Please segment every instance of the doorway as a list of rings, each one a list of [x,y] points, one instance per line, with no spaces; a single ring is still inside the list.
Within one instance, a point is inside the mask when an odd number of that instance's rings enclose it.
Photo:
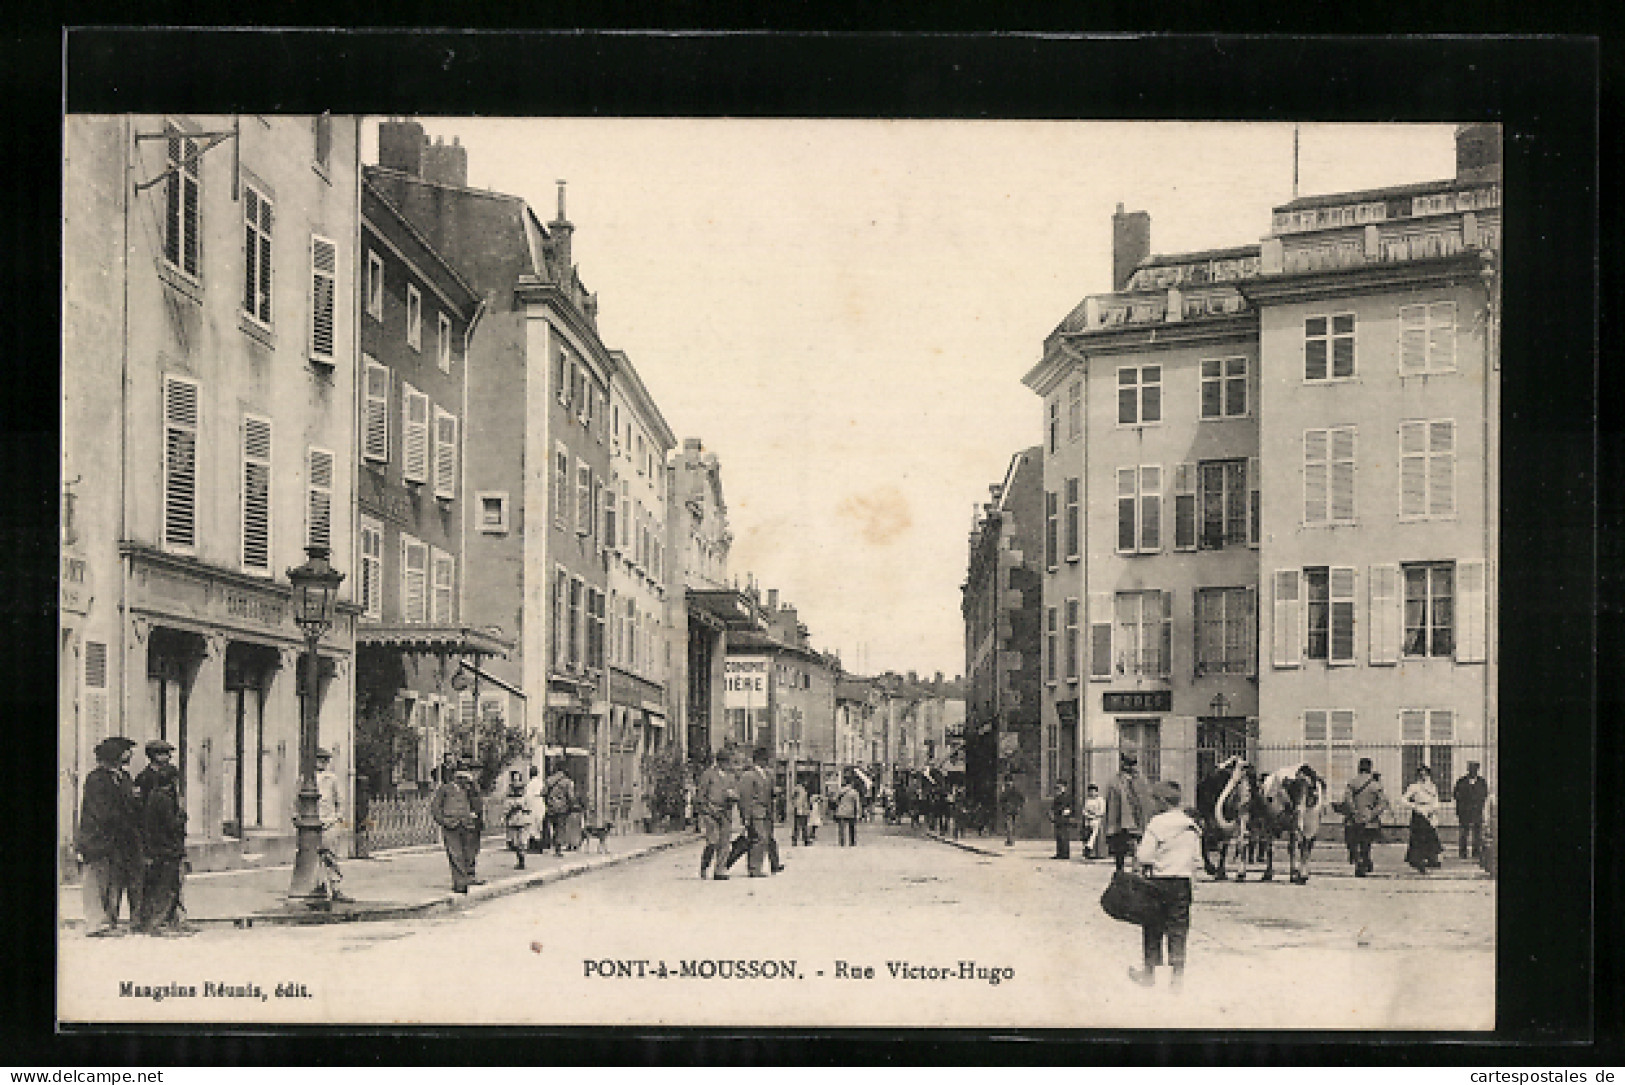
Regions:
[[[1197,725],[1197,781],[1205,779],[1215,771],[1218,765],[1233,757],[1253,759],[1247,717],[1223,716],[1199,717]]]
[[[1134,753],[1137,757],[1140,771],[1146,780],[1153,782],[1160,780],[1160,719],[1117,719],[1119,749],[1121,753]]]
[[[227,646],[225,661],[225,686],[232,723],[232,738],[222,773],[226,793],[222,813],[223,835],[241,838],[250,830],[263,829],[266,823],[266,770],[267,756],[265,707],[271,678],[281,662],[277,650],[260,645],[234,642]]]

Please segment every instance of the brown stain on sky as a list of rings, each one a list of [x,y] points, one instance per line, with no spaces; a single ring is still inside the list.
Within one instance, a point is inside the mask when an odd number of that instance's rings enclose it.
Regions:
[[[837,515],[856,521],[863,541],[876,546],[890,545],[913,525],[905,496],[895,486],[883,486],[867,494],[856,494],[844,498],[837,507]]]

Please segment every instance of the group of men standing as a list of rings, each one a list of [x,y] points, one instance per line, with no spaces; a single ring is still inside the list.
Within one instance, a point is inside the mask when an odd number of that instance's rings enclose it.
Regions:
[[[147,765],[133,781],[127,769],[136,743],[120,735],[102,740],[95,748],[97,767],[87,776],[75,845],[83,867],[84,909],[90,937],[107,937],[134,930],[156,935],[183,935],[195,932],[186,922],[181,893],[185,861],[186,810],[181,795],[179,770],[172,764],[173,746],[160,738],[146,743]],[[119,925],[124,900],[128,899],[128,929]]]
[[[715,868],[709,876],[715,880],[728,880],[728,871],[741,855],[747,855],[749,877],[767,877],[763,869],[764,858],[773,874],[783,869],[773,834],[774,782],[768,767],[770,753],[764,748],[756,748],[750,766],[738,765],[742,758],[737,748],[729,746],[717,755],[707,755],[705,767],[699,778],[694,801],[697,820],[706,842],[699,872],[703,880],[715,860]],[[729,844],[728,837],[731,826],[730,804],[737,804],[744,831]]]

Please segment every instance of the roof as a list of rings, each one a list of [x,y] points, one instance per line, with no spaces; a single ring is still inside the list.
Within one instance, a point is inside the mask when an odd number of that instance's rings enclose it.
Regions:
[[[643,417],[655,430],[655,435],[669,451],[677,446],[677,439],[631,361],[624,351],[612,348],[609,352],[617,364],[617,375],[624,378],[628,397]]]
[[[687,588],[685,595],[690,612],[698,612],[721,625],[731,633],[737,631],[753,631],[762,629],[762,619],[760,611],[745,593],[734,589],[705,589]]]
[[[1335,206],[1393,198],[1408,197],[1455,190],[1486,187],[1499,182],[1485,180],[1467,180],[1448,178],[1365,190],[1301,197],[1273,208],[1276,213],[1311,208]]]
[[[1261,255],[1261,245],[1255,244],[1189,252],[1166,254],[1155,254],[1142,259],[1136,267],[1141,268],[1163,266],[1175,266],[1208,260],[1244,258]]]
[[[448,291],[457,294],[458,298],[444,297],[447,301],[460,310],[460,315],[467,320],[480,301],[480,296],[434,247],[424,235],[383,192],[376,187],[370,178],[363,176],[363,224],[375,232],[381,232],[387,223],[375,221],[375,213],[381,211],[390,224],[402,231],[419,248],[419,254],[429,262],[430,267],[417,269],[426,276],[438,275],[444,282],[434,284],[444,296]]]

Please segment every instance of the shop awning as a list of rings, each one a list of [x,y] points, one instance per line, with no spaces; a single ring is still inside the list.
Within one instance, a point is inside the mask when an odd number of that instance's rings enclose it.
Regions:
[[[765,628],[765,622],[759,608],[746,593],[730,589],[686,589],[686,599],[691,613],[696,613],[720,625],[728,631],[759,630]]]
[[[357,625],[356,643],[361,646],[393,648],[410,653],[492,656],[506,656],[516,644],[488,631],[461,626],[410,623],[366,624]]]

